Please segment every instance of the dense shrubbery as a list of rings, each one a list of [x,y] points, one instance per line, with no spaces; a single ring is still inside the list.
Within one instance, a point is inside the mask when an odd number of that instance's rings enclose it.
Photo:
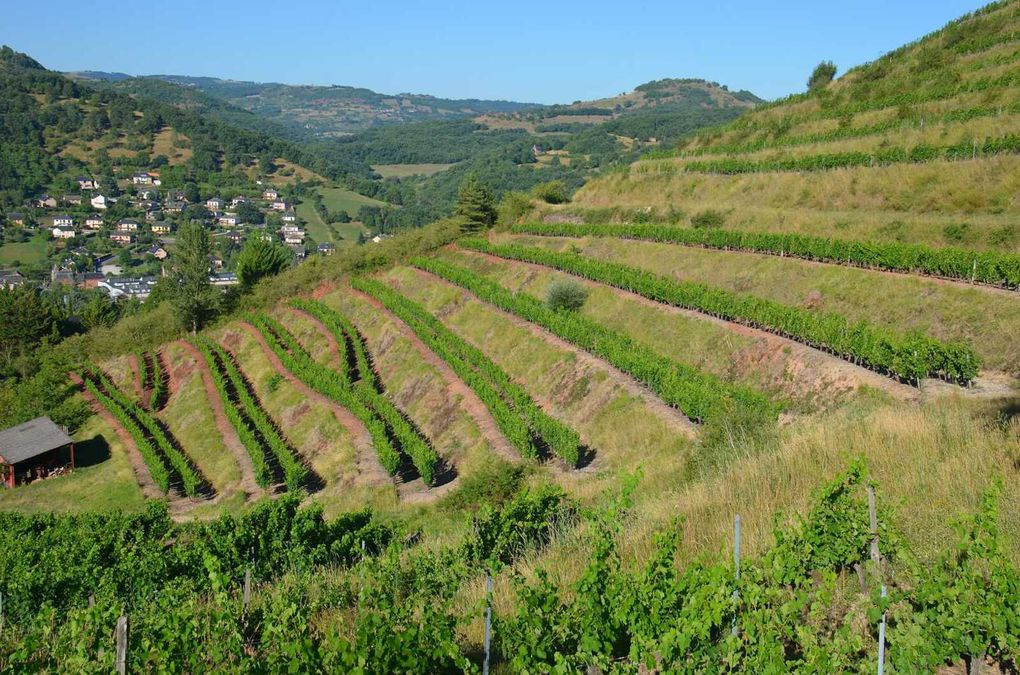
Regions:
[[[480,298],[504,310],[543,327],[569,342],[603,359],[649,386],[667,403],[678,408],[692,420],[703,421],[730,413],[735,406],[742,406],[755,411],[765,418],[775,418],[777,409],[761,392],[728,384],[694,368],[664,357],[624,335],[608,329],[580,314],[554,311],[538,300],[523,294],[515,294],[465,268],[434,259],[417,258],[412,260],[412,264],[465,288]],[[468,240],[469,247],[481,250],[489,248],[484,241]],[[491,250],[498,255],[503,251]]]
[[[176,669],[199,672],[474,672],[482,658],[477,642],[465,638],[485,605],[462,601],[485,569],[511,576],[516,599],[499,598],[493,603],[493,660],[512,672],[640,672],[644,671],[866,672],[877,665],[880,623],[884,616],[886,667],[895,672],[929,672],[987,658],[1008,672],[1020,657],[1020,573],[999,547],[995,491],[988,492],[978,513],[959,525],[959,538],[937,562],[915,560],[888,521],[886,508],[879,502],[877,532],[870,527],[863,466],[856,464],[819,491],[807,516],[775,531],[775,543],[758,558],[741,560],[739,575],[731,563],[703,560],[677,567],[683,523],[673,522],[660,532],[643,568],[624,564],[618,539],[633,517],[629,490],[603,507],[578,510],[556,487],[540,486],[520,493],[499,507],[483,506],[471,534],[447,549],[402,551],[392,542],[382,556],[374,556],[394,535],[364,511],[326,523],[319,508],[299,509],[296,496],[262,503],[240,517],[224,517],[207,524],[173,525],[163,504],[137,516],[24,516],[0,513],[0,590],[5,600],[4,642],[0,643],[0,670],[19,672],[102,672],[111,670],[116,616],[130,616],[128,668],[133,671]],[[587,552],[587,564],[568,586],[541,566],[528,578],[508,565],[560,535]],[[248,607],[242,601],[241,584],[246,568],[257,582]],[[871,556],[871,542],[879,542],[880,556]]]
[[[552,310],[576,311],[582,308],[588,297],[588,289],[579,283],[568,281],[558,281],[549,286],[547,294],[546,303]]]
[[[574,467],[580,459],[579,439],[576,432],[543,412],[529,395],[483,353],[458,336],[418,305],[382,283],[364,278],[354,278],[351,283],[355,288],[372,296],[411,328],[426,345],[447,362],[457,375],[472,388],[487,407],[504,435],[524,457],[534,458],[538,456],[536,439],[547,444],[551,451]]]
[[[993,251],[977,251],[950,247],[935,248],[919,244],[845,240],[790,233],[755,232],[715,229],[693,229],[664,225],[640,224],[611,224],[532,223],[515,226],[512,231],[517,233],[574,237],[615,237],[772,254],[840,264],[938,276],[1012,288],[1020,288],[1020,255]]]
[[[841,315],[817,312],[695,283],[678,281],[622,264],[588,258],[578,255],[516,245],[494,246],[483,240],[471,239],[460,242],[464,247],[498,256],[548,266],[637,293],[655,301],[699,311],[721,318],[779,334],[829,352],[880,372],[914,383],[925,377],[936,377],[959,383],[968,383],[978,374],[979,360],[972,348],[963,344],[941,342],[919,333],[900,334],[860,321],[853,323]]]

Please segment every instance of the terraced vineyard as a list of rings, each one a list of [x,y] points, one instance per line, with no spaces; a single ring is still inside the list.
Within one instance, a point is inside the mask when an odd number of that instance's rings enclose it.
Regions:
[[[370,662],[382,670],[471,670],[484,650],[483,607],[493,610],[501,672],[686,670],[857,672],[873,669],[880,647],[894,670],[958,672],[987,663],[1008,673],[1020,659],[1020,226],[1020,1],[999,3],[843,76],[824,89],[770,104],[586,184],[566,205],[533,204],[525,217],[464,236],[459,222],[441,223],[311,262],[259,285],[240,311],[197,335],[128,356],[104,358],[82,373],[84,390],[112,416],[142,488],[149,479],[180,522],[239,512],[266,498],[337,514],[367,507],[382,525],[369,537],[365,512],[328,536],[313,515],[304,524],[321,539],[302,540],[288,584],[262,578],[260,611],[280,621],[280,632],[234,619],[238,542],[207,554],[202,598],[237,654],[286,655],[322,670],[352,670]],[[731,564],[737,514],[742,571]],[[275,537],[302,537],[300,524]]]

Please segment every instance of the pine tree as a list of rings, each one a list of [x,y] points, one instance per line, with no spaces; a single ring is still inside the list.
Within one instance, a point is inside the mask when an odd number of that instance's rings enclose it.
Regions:
[[[274,242],[259,236],[253,236],[248,239],[238,256],[236,268],[238,279],[243,289],[248,290],[260,279],[277,274],[289,264],[291,256],[289,252]]]
[[[180,228],[177,239],[176,263],[173,274],[174,283],[172,294],[172,302],[181,323],[195,333],[215,314],[218,305],[216,292],[210,283],[209,272],[211,245],[208,233],[200,223],[187,223]]]
[[[456,205],[456,215],[465,220],[461,228],[466,232],[474,232],[491,226],[495,223],[497,215],[493,196],[488,186],[478,181],[475,176],[470,175],[461,184]]]

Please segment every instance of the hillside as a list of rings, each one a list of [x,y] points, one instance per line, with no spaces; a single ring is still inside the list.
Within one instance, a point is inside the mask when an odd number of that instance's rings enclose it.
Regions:
[[[54,352],[76,379],[69,399],[89,406],[76,437],[93,451],[76,471],[1,492],[0,576],[11,617],[12,648],[0,648],[0,667],[24,670],[102,668],[117,617],[131,613],[131,663],[144,670],[167,660],[197,671],[275,670],[476,672],[491,645],[495,672],[872,672],[881,658],[890,672],[1011,672],[1020,667],[1020,248],[1018,240],[1020,0],[991,5],[809,93],[744,111],[757,101],[710,84],[669,81],[638,89],[633,108],[677,106],[690,85],[695,109],[712,97],[728,121],[672,143],[643,143],[604,165],[568,145],[629,116],[606,101],[612,120],[583,129],[486,128],[476,120],[427,122],[434,146],[408,125],[346,142],[365,164],[458,163],[427,178],[377,180],[410,212],[409,192],[435,180],[456,191],[467,166],[484,166],[527,189],[520,168],[569,182],[580,165],[592,177],[564,203],[504,201],[494,228],[464,216],[304,262],[260,284],[196,335],[183,334],[168,304],[63,342]],[[427,153],[461,133],[477,139],[484,162]],[[538,134],[561,134],[571,161],[540,162],[530,146]],[[28,519],[20,512],[108,511],[114,494],[127,515]],[[8,405],[46,388],[33,378],[0,393]],[[484,201],[466,189],[465,206]]]
[[[71,74],[91,79],[108,81],[112,88],[129,93],[154,86],[151,81],[161,81],[175,85],[185,90],[197,91],[290,129],[318,137],[344,136],[380,125],[469,117],[482,114],[510,112],[537,106],[527,103],[470,99],[450,99],[418,94],[383,94],[364,88],[337,85],[321,86],[250,82],[176,75],[156,75],[124,78],[122,74],[89,72]],[[186,99],[194,94],[178,93],[180,99]]]

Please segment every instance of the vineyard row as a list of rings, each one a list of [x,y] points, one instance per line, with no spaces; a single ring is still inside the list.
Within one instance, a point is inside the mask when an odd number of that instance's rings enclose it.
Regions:
[[[570,253],[561,253],[517,245],[494,246],[482,239],[461,240],[463,247],[501,257],[543,265],[632,292],[657,302],[698,311],[719,318],[782,335],[907,382],[916,383],[924,377],[935,377],[958,383],[969,383],[978,374],[979,360],[971,347],[959,343],[945,343],[919,333],[898,334],[862,321],[853,322],[840,315],[787,306],[770,300],[695,283],[678,281],[618,263],[592,259]]]
[[[448,364],[454,371],[479,397],[489,410],[504,436],[511,442],[524,457],[535,458],[539,453],[535,442],[536,438],[544,441],[551,451],[572,466],[576,466],[580,459],[580,441],[576,432],[542,411],[533,399],[500,368],[480,351],[452,332],[420,306],[380,282],[364,278],[354,278],[351,283],[355,288],[375,298],[402,321],[434,352]]]
[[[608,329],[579,314],[555,311],[530,296],[512,293],[501,286],[465,268],[430,258],[415,258],[411,264],[468,290],[483,300],[525,320],[543,327],[561,338],[602,359],[648,386],[667,403],[678,408],[692,420],[703,421],[732,412],[737,406],[771,417],[777,415],[777,409],[767,397],[757,391],[732,385],[692,367],[664,357],[624,335]]]
[[[836,239],[791,233],[780,233],[737,231],[714,228],[680,228],[675,226],[650,224],[610,224],[531,223],[514,226],[513,233],[548,236],[583,237],[589,236],[643,240],[723,250],[733,250],[782,256],[858,267],[932,276],[1008,288],[1020,288],[1020,254],[980,251],[949,247],[937,248],[917,244]]]

